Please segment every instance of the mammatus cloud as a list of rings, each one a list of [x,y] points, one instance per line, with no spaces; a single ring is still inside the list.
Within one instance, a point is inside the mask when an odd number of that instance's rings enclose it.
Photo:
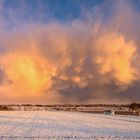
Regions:
[[[0,98],[6,102],[11,102],[56,103],[91,103],[96,102],[101,103],[110,101],[123,102],[137,101],[140,99],[140,95],[136,90],[140,87],[139,80],[139,47],[140,43],[138,37],[140,35],[138,22],[134,22],[140,19],[139,14],[134,11],[129,5],[124,3],[125,7],[120,5],[119,12],[114,10],[114,14],[106,20],[100,19],[94,21],[94,17],[90,15],[88,19],[79,19],[66,23],[60,23],[56,21],[45,24],[28,24],[21,29],[15,29],[10,32],[6,31],[0,31],[0,90],[2,98]],[[5,78],[12,82],[4,82]]]

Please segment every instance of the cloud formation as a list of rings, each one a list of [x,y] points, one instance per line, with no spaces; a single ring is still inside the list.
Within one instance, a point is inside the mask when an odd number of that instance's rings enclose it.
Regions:
[[[81,18],[64,23],[59,22],[55,20],[49,23],[44,24],[38,23],[39,24],[33,23],[27,24],[22,28],[14,29],[11,31],[4,30],[0,32],[0,93],[5,102],[49,103],[106,103],[140,101],[140,96],[137,90],[140,88],[139,75],[140,70],[139,55],[139,47],[140,43],[139,39],[140,31],[139,27],[140,19],[139,12],[134,10],[130,4],[126,2],[117,2],[117,4],[113,5],[111,9],[112,15],[105,17],[102,14],[104,7],[98,7],[97,10],[100,13],[95,16],[91,16],[93,11],[89,11],[84,18]],[[10,82],[4,82],[7,78]]]

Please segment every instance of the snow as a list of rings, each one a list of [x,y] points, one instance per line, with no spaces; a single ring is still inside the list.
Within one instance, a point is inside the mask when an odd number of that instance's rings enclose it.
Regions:
[[[0,139],[4,140],[6,139],[10,140],[19,139],[33,139],[31,140],[38,139],[36,140],[41,139],[42,140],[47,139],[51,139],[55,140],[60,139],[75,139],[73,140],[81,139],[88,140],[86,139],[113,140],[111,139],[119,140],[123,139],[128,140],[140,139],[140,117],[138,116],[123,116],[115,115],[111,116],[102,114],[95,114],[85,113],[71,112],[39,111],[1,111],[0,114]]]

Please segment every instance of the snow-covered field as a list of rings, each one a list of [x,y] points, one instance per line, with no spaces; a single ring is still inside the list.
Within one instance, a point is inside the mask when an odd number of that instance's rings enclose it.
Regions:
[[[134,116],[109,116],[101,114],[94,114],[70,112],[65,112],[33,111],[1,111],[0,114],[0,139],[4,140],[7,139],[11,140],[20,139],[24,139],[28,140],[29,139],[35,140],[42,139],[76,139],[85,139],[83,140],[92,139],[102,140],[104,139],[109,140],[132,139],[132,140],[136,139],[140,139],[140,117]]]

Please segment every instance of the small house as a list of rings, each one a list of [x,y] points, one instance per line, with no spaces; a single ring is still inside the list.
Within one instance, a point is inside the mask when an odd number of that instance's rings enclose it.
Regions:
[[[115,113],[116,112],[112,109],[113,110],[104,110],[104,114],[107,115],[114,115]]]

